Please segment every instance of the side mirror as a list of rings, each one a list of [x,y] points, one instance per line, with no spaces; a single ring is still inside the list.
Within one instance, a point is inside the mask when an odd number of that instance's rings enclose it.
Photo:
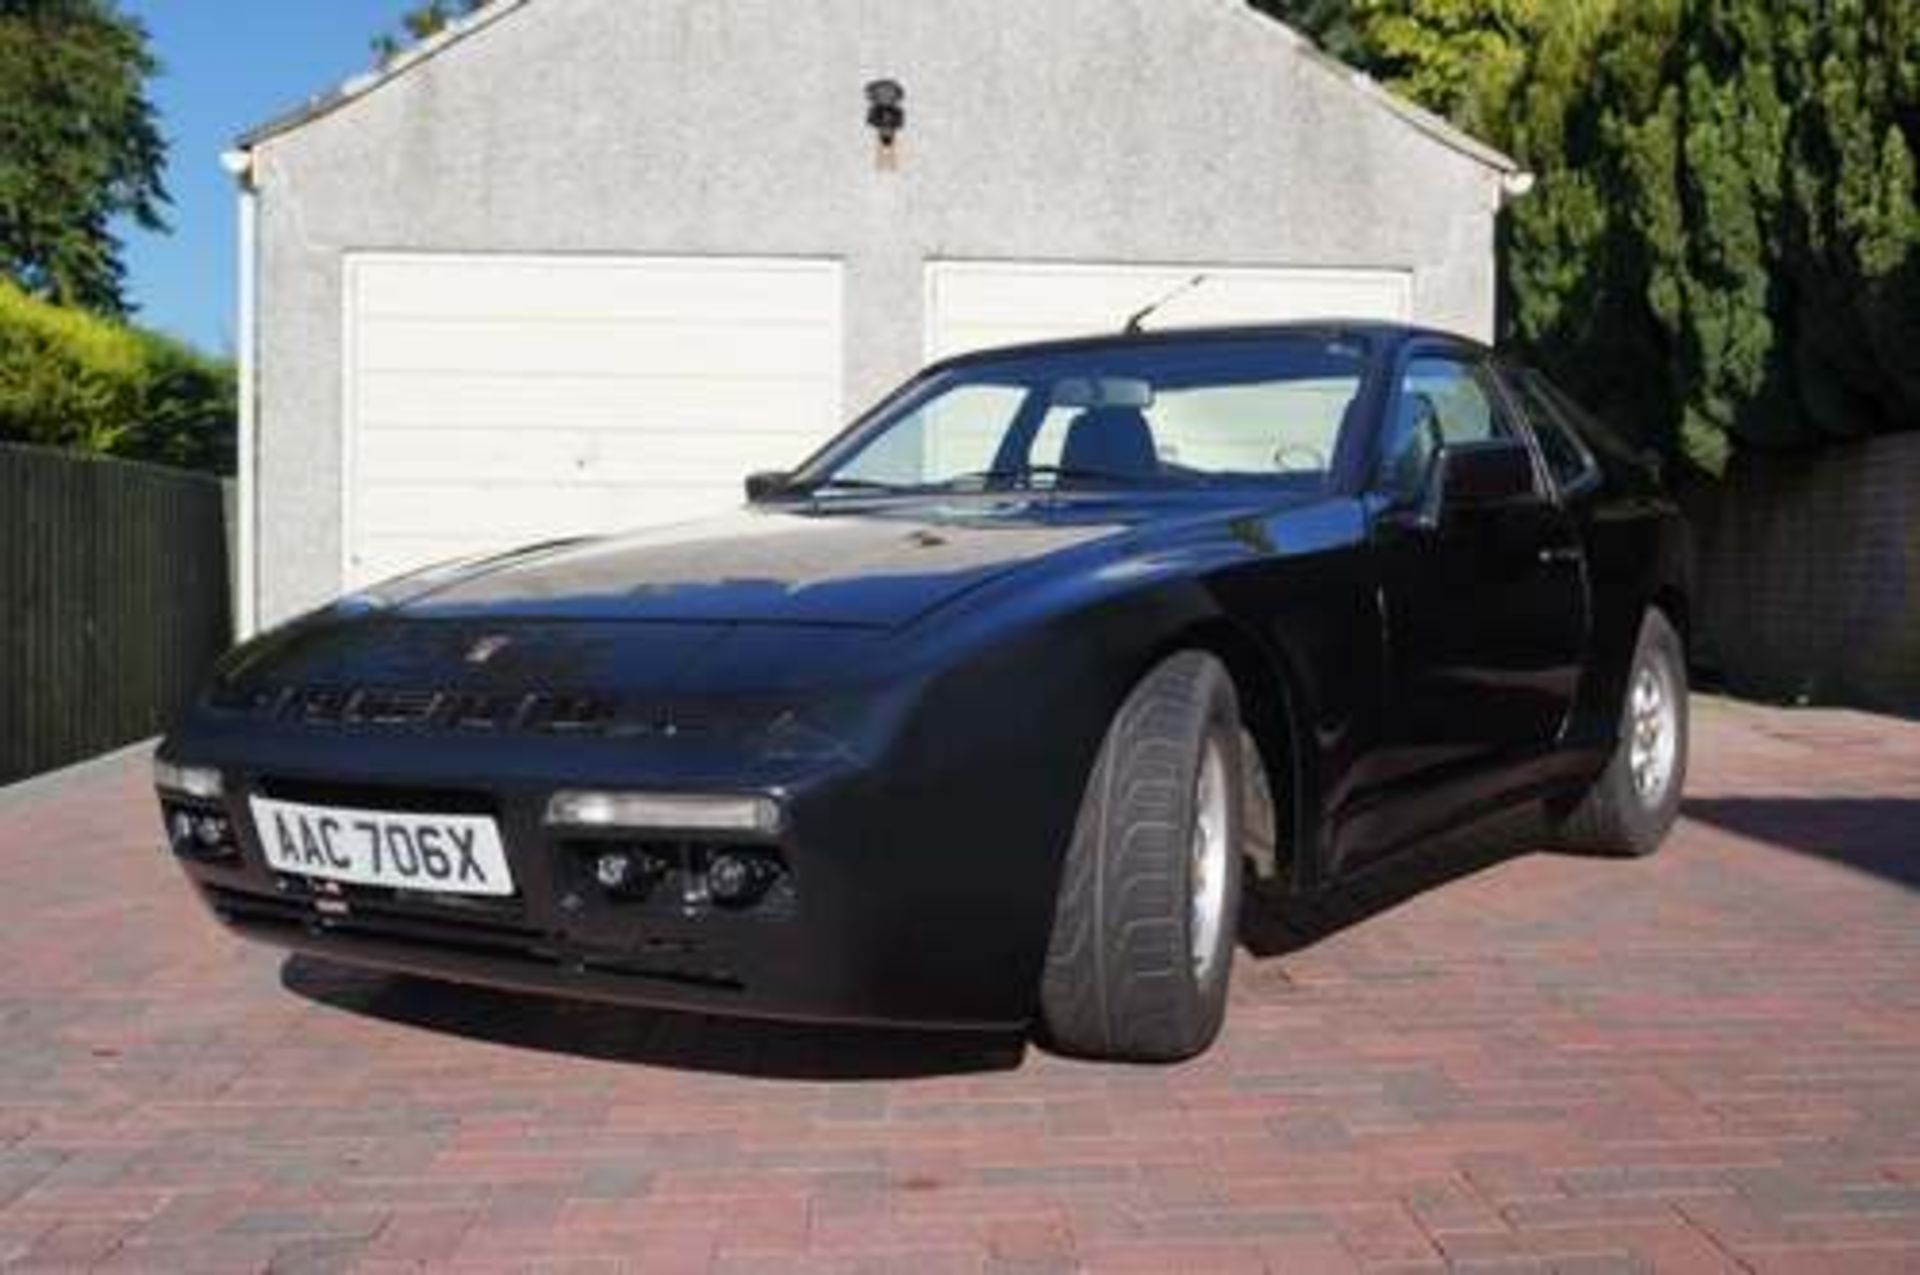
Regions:
[[[761,503],[774,498],[785,492],[792,476],[788,471],[762,471],[749,474],[745,480],[746,497],[749,503]]]
[[[1447,445],[1436,456],[1432,490],[1432,511],[1441,518],[1460,511],[1494,508],[1534,498],[1538,493],[1533,457],[1524,440],[1501,438]]]

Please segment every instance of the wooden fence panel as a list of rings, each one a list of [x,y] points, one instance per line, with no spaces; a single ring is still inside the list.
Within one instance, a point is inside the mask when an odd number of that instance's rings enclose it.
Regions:
[[[158,733],[187,702],[231,637],[229,573],[221,482],[207,475],[0,443],[0,784],[46,770]]]

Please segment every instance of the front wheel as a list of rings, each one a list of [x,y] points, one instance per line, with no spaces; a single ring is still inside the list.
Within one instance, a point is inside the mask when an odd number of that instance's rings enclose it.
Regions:
[[[1193,1056],[1209,1046],[1222,1025],[1240,905],[1243,797],[1242,731],[1230,676],[1213,656],[1191,651],[1172,656],[1147,675],[1122,705],[1109,728],[1087,784],[1064,869],[1040,999],[1041,1023],[1047,1042],[1068,1053],[1125,1061],[1169,1061]]]
[[[1645,616],[1635,653],[1619,727],[1619,741],[1607,768],[1560,825],[1562,839],[1572,848],[1642,857],[1659,848],[1679,813],[1686,774],[1689,738],[1688,687],[1683,644],[1671,623],[1656,609]]]

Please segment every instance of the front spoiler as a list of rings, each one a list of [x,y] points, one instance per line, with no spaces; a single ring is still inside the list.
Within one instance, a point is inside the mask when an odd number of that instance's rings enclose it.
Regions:
[[[743,987],[692,978],[622,971],[596,966],[579,957],[559,953],[549,958],[493,953],[434,942],[381,937],[344,928],[238,914],[212,899],[208,901],[227,928],[240,936],[270,946],[369,969],[420,976],[454,983],[637,1007],[796,1023],[950,1031],[1006,1032],[1026,1029],[1028,1019],[952,1019],[861,1009],[830,997],[746,991]]]

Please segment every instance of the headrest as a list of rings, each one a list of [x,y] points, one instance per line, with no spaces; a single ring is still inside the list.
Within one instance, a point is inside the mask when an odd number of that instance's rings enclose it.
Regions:
[[[1085,410],[1070,423],[1062,448],[1060,464],[1063,469],[1124,478],[1148,478],[1159,474],[1160,464],[1151,429],[1143,413],[1134,407],[1103,407]]]

